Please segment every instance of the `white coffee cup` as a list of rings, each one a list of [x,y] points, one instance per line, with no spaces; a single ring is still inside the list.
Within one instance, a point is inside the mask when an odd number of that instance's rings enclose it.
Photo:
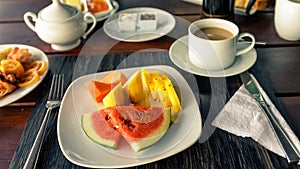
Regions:
[[[254,47],[255,43],[255,37],[249,33],[245,33],[239,34],[239,28],[233,23],[229,21],[221,19],[210,18],[208,19],[204,19],[198,20],[192,23],[191,24],[188,29],[188,49],[190,62],[196,66],[202,69],[207,70],[220,70],[225,69],[233,64],[237,56],[244,54],[250,51]],[[222,29],[226,31],[220,34],[223,35],[229,33],[228,36],[224,39],[213,40],[201,37],[194,34],[200,33],[200,34],[204,31],[203,28]],[[251,43],[241,49],[237,49],[237,42],[245,37],[251,38]]]
[[[286,40],[295,41],[300,40],[300,18],[299,20],[300,14],[300,0],[276,0],[275,6],[274,17],[274,22],[276,31],[281,38]]]

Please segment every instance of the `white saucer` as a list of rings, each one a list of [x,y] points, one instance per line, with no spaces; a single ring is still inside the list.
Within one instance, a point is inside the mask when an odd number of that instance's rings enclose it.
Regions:
[[[174,16],[167,12],[163,10],[155,8],[143,7],[139,7],[137,8],[132,8],[121,11],[112,16],[108,19],[105,22],[103,27],[106,34],[112,38],[120,41],[131,42],[142,42],[151,40],[159,38],[167,34],[172,31],[175,26],[176,22]],[[157,25],[157,29],[152,31],[140,31],[138,28],[136,31],[132,31],[128,32],[122,31],[118,28],[118,22],[117,24],[118,18],[120,13],[124,13],[122,12],[131,13],[153,12],[157,13],[157,18],[158,22]]]
[[[198,75],[210,77],[223,77],[232,76],[243,72],[247,70],[254,65],[255,61],[256,63],[257,55],[256,51],[254,48],[250,51],[247,53],[237,57],[234,63],[229,67],[223,70],[215,71],[210,71],[198,68],[190,62],[188,55],[188,36],[183,36],[172,44],[169,50],[169,52],[170,58],[175,65],[184,70],[191,73]]]

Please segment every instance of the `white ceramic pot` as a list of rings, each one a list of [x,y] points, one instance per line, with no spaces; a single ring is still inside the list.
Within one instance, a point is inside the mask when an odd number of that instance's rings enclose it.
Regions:
[[[300,40],[300,0],[276,0],[274,15],[274,22],[276,31],[281,38],[286,40],[295,41]]]
[[[32,12],[26,12],[24,15],[24,20],[26,24],[32,31],[36,32],[40,39],[47,43],[51,44],[51,46],[54,50],[61,51],[65,51],[70,50],[78,46],[81,42],[81,38],[85,39],[90,32],[95,28],[96,24],[96,19],[94,15],[88,12],[83,14],[82,12],[78,10],[74,7],[64,4],[63,4],[58,0],[52,0],[52,4],[45,8],[41,10],[38,14],[38,16]],[[87,22],[90,17],[93,21],[91,26],[87,31]],[[35,22],[35,24],[32,23]]]

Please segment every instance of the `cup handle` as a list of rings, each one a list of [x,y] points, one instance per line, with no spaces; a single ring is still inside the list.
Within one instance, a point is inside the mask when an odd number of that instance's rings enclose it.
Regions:
[[[95,28],[97,21],[94,15],[89,12],[88,12],[84,14],[84,18],[83,18],[86,23],[89,17],[90,18],[93,20],[93,24],[92,25],[89,29],[89,30],[85,32],[86,33],[82,36],[84,40],[85,38],[86,40],[87,35]]]
[[[32,31],[37,32],[35,30],[35,26],[33,24],[29,19],[31,17],[33,22],[36,22],[37,21],[37,17],[36,14],[35,14],[32,12],[26,12],[23,17],[24,20],[26,24]]]
[[[255,39],[254,35],[253,35],[249,33],[241,33],[238,38],[238,41],[244,38],[245,37],[249,37],[251,40],[251,44],[245,48],[241,49],[237,51],[236,56],[244,54],[248,52],[252,49],[254,48],[255,43]]]

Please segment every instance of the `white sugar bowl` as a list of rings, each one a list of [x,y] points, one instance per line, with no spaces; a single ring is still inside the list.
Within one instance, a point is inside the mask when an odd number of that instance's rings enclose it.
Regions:
[[[95,28],[96,24],[96,19],[94,15],[88,12],[87,13],[83,13],[76,8],[66,4],[61,3],[59,0],[52,0],[52,4],[51,4],[43,9],[38,13],[38,16],[32,12],[26,12],[24,15],[24,20],[26,24],[32,31],[36,32],[40,39],[47,43],[51,44],[51,46],[54,50],[61,51],[65,51],[70,50],[78,46],[81,41],[81,36],[84,40],[90,32]],[[93,22],[89,29],[87,30],[87,20],[92,18]],[[35,25],[32,23],[35,22]]]

